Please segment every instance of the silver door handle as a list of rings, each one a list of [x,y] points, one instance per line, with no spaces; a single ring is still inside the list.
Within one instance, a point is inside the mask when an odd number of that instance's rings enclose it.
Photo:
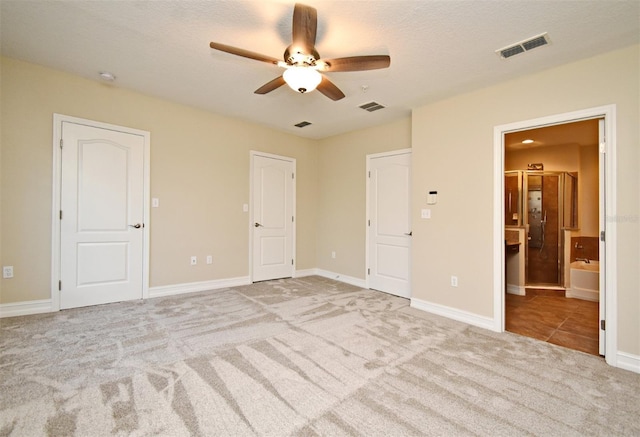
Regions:
[[[129,225],[129,227],[132,227],[138,229],[142,227],[144,227],[144,225],[139,223],[138,223],[134,225]]]
[[[263,225],[257,222],[255,222],[254,227],[263,227]]]

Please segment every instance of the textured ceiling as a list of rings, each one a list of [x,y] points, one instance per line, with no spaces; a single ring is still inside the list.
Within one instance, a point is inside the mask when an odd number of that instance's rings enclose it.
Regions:
[[[474,1],[357,1],[305,0],[318,11],[317,49],[323,58],[378,54],[391,55],[390,69],[361,72],[328,73],[330,78],[347,96],[336,103],[317,92],[300,95],[284,86],[266,95],[256,95],[252,91],[281,74],[281,68],[209,49],[210,40],[280,58],[291,38],[292,1],[24,1],[0,0],[1,54],[98,80],[98,71],[109,71],[118,77],[114,85],[222,114],[237,117],[304,137],[321,138],[386,122],[408,115],[412,108],[443,98],[640,42],[640,1],[512,0]],[[551,44],[503,61],[494,51],[545,32],[550,36]],[[372,100],[387,107],[371,114],[357,107]],[[304,119],[314,124],[301,129],[293,126]]]

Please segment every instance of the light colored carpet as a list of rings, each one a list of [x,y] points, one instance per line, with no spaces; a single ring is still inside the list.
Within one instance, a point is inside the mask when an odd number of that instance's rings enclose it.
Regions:
[[[0,435],[23,436],[189,436],[299,436],[538,435],[543,436],[640,435],[640,375],[607,366],[600,358],[508,333],[495,333],[410,309],[407,300],[318,277],[263,282],[247,286],[172,297],[129,302],[0,320]]]

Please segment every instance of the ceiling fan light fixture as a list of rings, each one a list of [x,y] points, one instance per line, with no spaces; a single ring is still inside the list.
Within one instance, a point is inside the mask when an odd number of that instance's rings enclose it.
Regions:
[[[319,93],[334,101],[344,98],[345,94],[326,76],[320,73],[325,73],[376,70],[390,67],[390,59],[389,55],[373,55],[344,57],[323,60],[315,48],[317,32],[317,9],[300,3],[295,3],[292,22],[292,44],[285,49],[282,62],[275,58],[247,50],[215,42],[210,42],[210,48],[231,54],[285,68],[284,73],[255,90],[255,94],[265,95],[286,84],[296,92],[305,93],[318,89]]]
[[[291,66],[284,72],[283,77],[288,86],[295,91],[302,93],[311,92],[319,85],[322,80],[322,76],[315,68],[300,66]]]

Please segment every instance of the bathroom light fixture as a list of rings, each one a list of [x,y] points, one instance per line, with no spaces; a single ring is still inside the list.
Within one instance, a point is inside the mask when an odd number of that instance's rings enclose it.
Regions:
[[[283,77],[286,83],[295,91],[302,93],[311,92],[319,85],[322,79],[322,75],[315,69],[311,67],[301,66],[291,66],[284,72]]]
[[[534,140],[530,139],[526,139],[522,141],[522,144],[530,144],[534,142]]]

